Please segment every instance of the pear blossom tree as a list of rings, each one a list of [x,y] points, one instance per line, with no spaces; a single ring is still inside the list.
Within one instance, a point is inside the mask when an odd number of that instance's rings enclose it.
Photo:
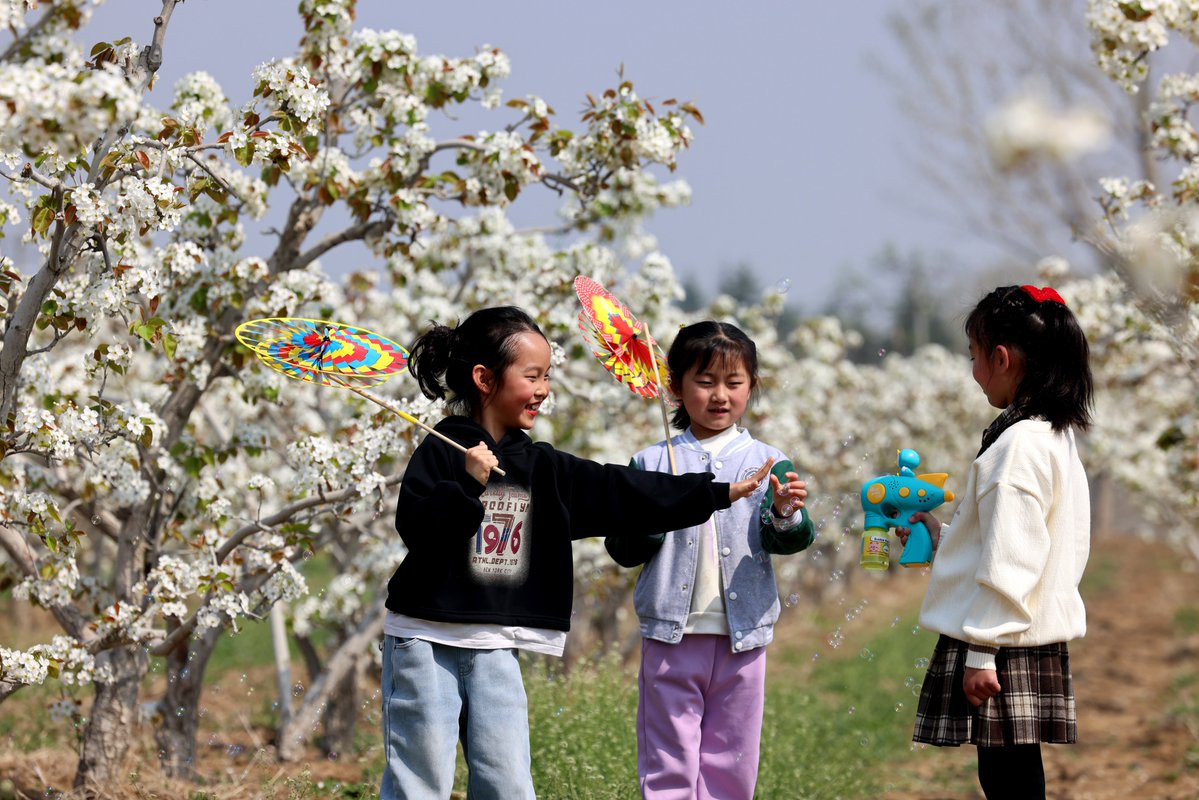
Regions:
[[[857,580],[858,490],[865,479],[894,469],[894,449],[915,447],[925,468],[964,469],[992,412],[971,380],[965,352],[927,345],[912,355],[857,366],[845,356],[861,337],[831,319],[808,319],[780,340],[784,295],[773,290],[751,307],[725,297],[687,313],[673,267],[643,228],[646,218],[686,202],[690,191],[670,175],[700,113],[688,104],[639,98],[631,81],[590,96],[573,130],[538,96],[507,99],[501,88],[512,66],[490,46],[464,58],[421,54],[412,36],[354,28],[354,0],[300,0],[305,33],[293,57],[265,61],[250,77],[252,99],[234,108],[222,88],[203,71],[174,86],[169,108],[153,108],[146,93],[169,50],[173,15],[204,9],[162,0],[161,13],[145,22],[149,40],[87,43],[88,0],[0,3],[0,21],[11,34],[0,55],[0,566],[16,601],[46,610],[59,630],[23,648],[0,646],[0,701],[25,686],[49,683],[61,690],[55,709],[83,730],[77,783],[116,781],[139,713],[148,700],[164,770],[193,776],[206,670],[216,644],[282,602],[304,657],[306,684],[280,718],[274,746],[284,761],[301,756],[323,722],[326,750],[342,748],[382,626],[384,585],[404,551],[393,529],[394,498],[418,432],[357,395],[293,382],[262,365],[231,334],[239,322],[267,315],[343,319],[409,344],[430,320],[452,322],[483,306],[514,302],[533,313],[553,343],[555,388],[534,434],[579,455],[626,463],[631,453],[663,436],[658,412],[603,374],[576,330],[572,278],[587,273],[618,293],[666,344],[678,326],[704,317],[739,323],[759,345],[764,384],[745,424],[790,454],[809,482],[818,542],[801,556],[778,560],[781,591],[790,607]],[[1089,239],[1118,269],[1094,279],[1063,272],[1061,260],[1042,262],[1088,328],[1101,386],[1099,422],[1087,457],[1137,489],[1161,498],[1161,485],[1174,490],[1158,507],[1166,518],[1194,520],[1197,465],[1194,225],[1195,136],[1186,115],[1199,96],[1184,77],[1161,83],[1150,130],[1179,179],[1164,193],[1143,178],[1106,180]],[[1188,4],[1092,2],[1097,49],[1106,70],[1138,87],[1142,48],[1161,45],[1170,33],[1195,37]],[[578,543],[572,654],[619,637],[631,573],[612,565],[598,540]],[[543,227],[518,229],[508,209],[532,191],[551,192],[561,212]],[[430,423],[443,412],[402,377],[376,388],[389,401]],[[320,592],[309,592],[304,562],[318,552],[335,567],[335,579]],[[370,260],[335,280],[321,261],[356,245]],[[165,693],[144,697],[143,683],[152,657],[164,660]],[[1046,152],[1073,153],[1043,139],[1021,145],[1022,169]],[[465,111],[492,122],[465,132],[455,120]],[[269,247],[250,244],[253,230],[273,226]]]
[[[80,46],[92,3],[4,4],[6,26],[14,35],[0,62],[0,171],[11,199],[0,208],[8,238],[19,237],[24,257],[3,256],[4,347],[0,354],[2,524],[0,539],[16,598],[50,611],[62,633],[24,650],[0,648],[0,697],[49,679],[59,682],[83,729],[77,784],[92,787],[118,776],[151,656],[165,657],[168,687],[154,718],[164,766],[172,774],[191,774],[204,669],[218,639],[279,602],[296,602],[307,590],[299,562],[328,546],[341,548],[344,568],[360,565],[368,594],[357,599],[340,585],[305,616],[337,619],[343,630],[277,745],[286,759],[381,627],[381,578],[401,557],[386,509],[415,439],[406,425],[354,396],[287,383],[235,343],[231,332],[242,319],[276,315],[351,319],[407,342],[428,319],[452,320],[479,306],[511,301],[539,309],[549,332],[566,340],[570,279],[577,271],[624,270],[628,254],[669,275],[669,266],[638,231],[645,215],[688,199],[684,183],[661,181],[649,165],[672,169],[699,111],[685,103],[643,101],[628,82],[590,98],[578,132],[556,126],[547,103],[533,96],[500,102],[508,58],[490,47],[464,58],[420,55],[413,37],[389,31],[353,30],[354,1],[299,3],[306,30],[296,57],[267,61],[253,72],[253,99],[234,109],[212,77],[196,72],[177,84],[170,109],[154,109],[145,94],[169,48],[167,33],[174,13],[203,13],[165,0],[144,48],[129,39]],[[514,230],[505,209],[533,184],[549,189],[564,201],[562,217],[537,233]],[[434,122],[452,107],[469,105],[503,116],[493,129],[438,138]],[[335,283],[322,270],[319,259],[353,241],[366,246],[378,264]],[[282,211],[273,246],[260,254],[247,247],[246,226],[259,223],[271,208]],[[439,411],[425,402],[396,398],[412,412],[433,419]],[[96,691],[89,708],[71,698],[85,687]]]

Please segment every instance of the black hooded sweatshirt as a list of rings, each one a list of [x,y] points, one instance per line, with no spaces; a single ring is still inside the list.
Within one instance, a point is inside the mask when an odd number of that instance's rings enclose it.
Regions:
[[[658,534],[700,524],[718,510],[729,507],[729,484],[714,482],[706,472],[675,476],[581,459],[540,442],[535,443],[521,430],[510,430],[498,444],[477,422],[465,417],[447,417],[435,426],[438,431],[468,447],[484,441],[497,456],[506,478],[492,474],[486,487],[466,472],[464,455],[435,437],[427,436],[412,455],[401,485],[395,525],[409,552],[388,582],[387,609],[400,614],[438,622],[485,623],[568,631],[573,598],[572,540],[621,533]]]

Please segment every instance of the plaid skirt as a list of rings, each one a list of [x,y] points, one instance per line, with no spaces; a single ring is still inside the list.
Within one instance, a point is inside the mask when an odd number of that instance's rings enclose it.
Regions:
[[[1002,690],[977,708],[969,702],[963,688],[968,644],[941,634],[926,674],[918,704],[913,741],[940,746],[957,746],[968,743],[986,747],[1043,743],[1074,743],[1077,738],[1077,717],[1066,643],[1059,643],[1030,647],[1002,647],[996,657],[997,675]]]

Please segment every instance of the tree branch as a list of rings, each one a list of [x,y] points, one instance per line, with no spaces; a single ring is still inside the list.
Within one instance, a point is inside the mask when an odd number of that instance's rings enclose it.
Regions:
[[[391,224],[385,219],[377,219],[360,223],[327,237],[306,252],[297,256],[288,267],[288,269],[302,269],[329,251],[346,242],[365,239],[373,234],[380,234]]]
[[[267,517],[246,525],[233,534],[217,552],[216,557],[217,563],[223,563],[233,550],[250,536],[286,521],[301,511],[324,504],[331,504],[358,495],[357,490],[351,487],[332,494],[309,498],[292,504]],[[159,643],[149,649],[150,655],[164,655],[174,649],[194,631],[200,611],[207,607],[206,601],[184,622]],[[387,477],[384,486],[394,486],[402,480],[402,473]]]
[[[27,29],[24,36],[16,37],[6,50],[0,56],[0,62],[7,61],[12,58],[24,43],[30,39],[40,34],[41,30],[47,26],[51,20],[61,12],[62,5],[54,5],[46,11],[33,26]]]

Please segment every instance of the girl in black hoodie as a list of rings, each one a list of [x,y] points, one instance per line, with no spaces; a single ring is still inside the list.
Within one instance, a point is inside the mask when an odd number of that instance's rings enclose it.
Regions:
[[[437,324],[414,343],[408,365],[426,397],[446,400],[456,415],[441,420],[435,429],[469,448],[465,454],[435,437],[427,437],[412,455],[401,488],[395,525],[409,552],[389,582],[383,665],[383,709],[387,763],[381,787],[381,798],[448,797],[453,785],[457,743],[461,741],[469,771],[470,798],[533,798],[526,700],[517,654],[518,649],[561,656],[569,628],[573,589],[572,540],[621,532],[652,535],[696,524],[758,489],[771,464],[749,479],[734,484],[714,483],[710,474],[669,475],[583,460],[526,436],[550,390],[550,346],[528,314],[513,306],[478,310],[455,328]]]

